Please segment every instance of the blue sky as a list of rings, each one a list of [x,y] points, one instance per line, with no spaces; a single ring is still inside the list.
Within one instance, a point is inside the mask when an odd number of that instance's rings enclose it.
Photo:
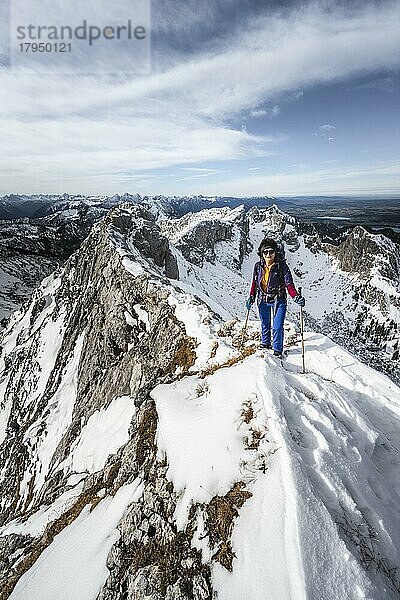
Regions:
[[[254,0],[205,0],[201,2],[156,0],[152,1],[152,71],[140,77],[121,72],[118,76],[96,74],[90,75],[40,74],[31,69],[0,68],[0,193],[71,193],[106,194],[128,192],[146,194],[293,195],[310,194],[400,194],[399,76],[400,56],[399,36],[400,10],[398,2],[262,2]],[[0,56],[7,57],[7,30],[2,20]]]

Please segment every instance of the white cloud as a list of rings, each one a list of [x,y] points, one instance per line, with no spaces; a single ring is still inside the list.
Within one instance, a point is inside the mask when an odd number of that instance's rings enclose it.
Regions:
[[[304,92],[301,90],[297,92],[292,92],[294,93],[290,94],[290,98],[293,100],[297,100],[303,97],[304,96]]]
[[[374,164],[346,170],[342,168],[329,169],[315,169],[293,173],[282,171],[267,175],[255,175],[231,178],[223,187],[218,183],[205,185],[202,193],[212,195],[219,194],[245,196],[268,195],[284,196],[288,195],[317,194],[352,194],[399,193],[400,162]]]
[[[321,137],[326,139],[331,142],[334,141],[334,137],[331,136],[332,130],[336,129],[336,126],[331,124],[322,124],[324,125],[320,125],[319,130],[321,131],[317,132],[313,132],[312,135],[317,137]]]
[[[185,167],[180,170],[186,171],[190,171],[202,173],[213,173],[218,172],[214,169],[205,168],[193,167]]]
[[[192,172],[194,174],[189,177],[186,177],[177,179],[177,181],[185,181],[195,179],[212,176],[220,172],[220,171],[216,169],[196,168],[184,168],[180,170]]]
[[[276,116],[280,113],[280,108],[277,104],[271,108],[267,109],[258,109],[250,111],[250,116],[256,118],[267,117],[272,118]]]
[[[70,118],[65,124],[64,138],[60,144],[58,122],[45,120],[23,123],[13,120],[4,121],[1,134],[7,139],[7,152],[2,144],[0,155],[0,179],[5,190],[16,189],[15,174],[23,173],[28,183],[24,189],[18,184],[18,191],[39,191],[57,192],[61,189],[89,193],[94,187],[108,192],[119,188],[119,173],[135,170],[145,170],[178,164],[260,156],[263,152],[259,146],[270,139],[217,126],[207,127],[204,123],[192,120],[190,129],[187,123],[168,123],[161,119],[139,119],[104,121],[98,119],[89,121],[79,118]],[[27,138],[33,143],[21,153],[21,146]],[[10,165],[16,170],[10,171]]]
[[[256,118],[265,116],[268,114],[266,110],[262,109],[257,109],[259,110],[253,110],[250,112],[250,116]]]
[[[0,71],[1,137],[0,162],[3,171],[1,191],[56,191],[77,189],[88,192],[101,192],[119,187],[118,172],[136,169],[141,170],[209,161],[240,159],[267,154],[279,137],[253,135],[230,126],[234,117],[245,111],[262,111],[258,107],[274,101],[279,95],[300,97],[308,86],[336,81],[383,68],[390,69],[398,65],[396,22],[400,9],[394,2],[376,8],[367,6],[352,14],[339,8],[324,11],[317,3],[281,16],[259,17],[230,38],[224,37],[215,53],[206,53],[187,58],[165,70],[140,79],[93,77],[38,76],[31,72]],[[195,26],[197,17],[192,14],[190,27]],[[185,28],[184,15],[177,28]],[[278,112],[279,106],[274,104],[272,110]]]

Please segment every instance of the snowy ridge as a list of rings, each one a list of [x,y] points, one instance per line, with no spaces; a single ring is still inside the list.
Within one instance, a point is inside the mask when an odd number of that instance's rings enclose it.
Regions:
[[[322,250],[318,240],[299,231],[297,223],[276,210],[254,211],[248,220],[242,208],[183,220],[172,245],[165,236],[172,223],[158,224],[156,215],[140,207],[126,204],[110,212],[95,228],[59,274],[44,281],[27,309],[13,316],[4,335],[0,378],[1,468],[0,600],[72,600],[114,600],[123,589],[127,597],[157,600],[265,600],[266,589],[271,600],[320,598],[324,600],[396,599],[400,592],[399,474],[400,388],[386,376],[373,370],[328,337],[311,331],[306,334],[306,374],[301,373],[301,351],[294,323],[289,319],[285,332],[288,357],[282,364],[267,353],[256,352],[259,324],[252,312],[243,350],[239,348],[246,295],[260,237],[271,232],[285,240],[287,256],[298,284],[309,278],[307,308],[317,311],[320,278],[339,294],[350,276],[338,266],[341,259]],[[185,242],[200,225],[207,230],[208,253],[200,265],[187,259]],[[290,303],[291,316],[295,322],[299,307]]]
[[[245,505],[232,539],[238,561],[231,576],[217,563],[213,569],[213,583],[220,599],[263,598],[263,589],[269,589],[272,598],[395,598],[399,592],[399,574],[396,569],[399,559],[399,488],[400,389],[384,376],[364,365],[326,337],[311,332],[306,336],[307,358],[307,375],[302,375],[300,347],[290,351],[283,369],[270,357],[253,357],[236,366],[220,370],[204,379],[187,378],[171,386],[160,386],[153,391],[159,415],[158,450],[169,458],[168,476],[182,494],[176,515],[178,525],[183,529],[190,501],[204,502],[215,494],[223,495],[236,480],[246,478],[253,496]],[[198,270],[193,265],[185,271],[182,257],[179,263],[181,276],[193,287],[210,280],[211,305],[223,315],[229,306],[232,317],[241,310],[227,285],[215,285],[222,277],[209,278],[209,264]],[[243,444],[243,433],[238,426],[243,403],[250,399],[255,403],[259,415],[254,427],[267,432],[268,442],[261,444],[251,457]],[[260,455],[269,457],[266,477],[260,476]],[[333,259],[328,265],[335,277]]]

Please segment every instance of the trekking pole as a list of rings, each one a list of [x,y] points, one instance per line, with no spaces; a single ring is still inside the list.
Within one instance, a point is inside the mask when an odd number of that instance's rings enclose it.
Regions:
[[[247,328],[248,318],[249,318],[250,308],[246,310],[248,311],[247,312],[244,327],[243,327],[241,340],[239,348],[241,350],[243,346],[245,333]]]
[[[305,355],[304,334],[303,313],[303,307],[300,306],[300,328],[301,332],[302,350],[302,361],[303,371],[301,372],[305,373]],[[298,290],[300,296],[302,296],[302,287],[299,287]]]

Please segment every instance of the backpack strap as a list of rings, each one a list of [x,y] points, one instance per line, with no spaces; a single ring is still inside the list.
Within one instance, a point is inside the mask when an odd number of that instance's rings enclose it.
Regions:
[[[277,272],[279,280],[279,286],[278,288],[274,288],[274,290],[278,290],[276,293],[276,298],[280,297],[281,296],[286,296],[286,288],[284,276],[282,270],[281,260],[279,258],[276,262],[277,266]],[[267,290],[267,296],[268,294],[268,288]]]
[[[260,279],[261,281],[260,272],[263,268],[262,263],[261,261],[258,261],[255,266],[254,273],[254,280],[256,292],[257,299],[257,303],[260,304],[261,301],[265,298],[265,294],[259,284]]]

